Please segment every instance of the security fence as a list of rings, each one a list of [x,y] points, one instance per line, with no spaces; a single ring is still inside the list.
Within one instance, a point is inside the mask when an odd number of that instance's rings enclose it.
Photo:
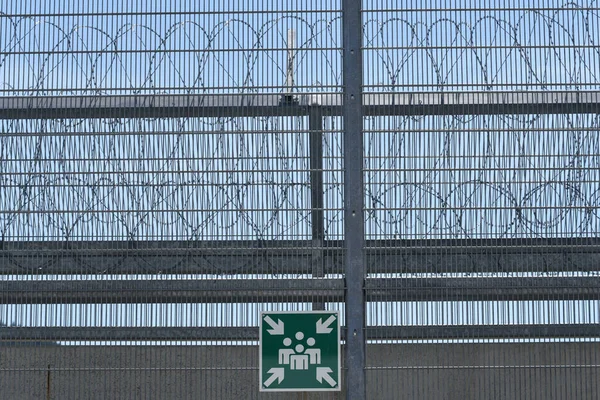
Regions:
[[[259,323],[262,311],[340,311],[342,375],[321,376],[335,391],[297,394],[297,398],[450,399],[592,399],[600,397],[600,77],[600,5],[597,1],[489,4],[474,0],[446,1],[243,1],[164,4],[160,3],[33,1],[0,5],[0,388],[8,399],[142,398],[292,398],[293,393],[261,393],[277,379],[259,380]]]

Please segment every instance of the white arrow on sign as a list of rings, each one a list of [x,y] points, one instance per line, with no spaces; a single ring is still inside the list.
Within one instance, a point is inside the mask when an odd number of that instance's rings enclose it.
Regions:
[[[268,387],[277,379],[279,384],[283,381],[284,377],[284,368],[271,368],[267,373],[272,374],[264,383],[264,387]]]
[[[316,333],[319,334],[326,334],[330,333],[333,329],[334,328],[329,328],[329,324],[330,326],[335,320],[335,315],[331,315],[325,322],[322,322],[322,318],[319,319],[316,324]]]
[[[321,382],[322,384],[323,378],[330,386],[334,387],[337,383],[335,381],[329,374],[333,372],[331,368],[327,367],[317,367],[316,370],[316,378],[320,384]]]
[[[273,329],[267,330],[267,332],[272,335],[283,335],[284,333],[284,324],[279,318],[277,323],[272,319],[268,316],[265,316],[264,321]]]

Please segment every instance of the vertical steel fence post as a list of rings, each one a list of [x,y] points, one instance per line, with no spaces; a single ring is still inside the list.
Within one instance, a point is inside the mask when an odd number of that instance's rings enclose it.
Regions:
[[[312,240],[313,254],[311,263],[312,267],[312,278],[319,278],[325,276],[323,255],[324,255],[323,247],[324,237],[324,203],[323,180],[323,114],[320,106],[310,106],[309,115],[309,119],[310,165],[311,204]],[[313,302],[312,307],[313,310],[324,310],[326,305],[322,302]]]
[[[365,275],[364,252],[364,223],[363,150],[362,81],[362,59],[361,55],[362,35],[361,1],[353,0],[343,0],[342,6],[343,18],[343,83],[344,89],[343,102],[344,156],[344,217],[346,293],[345,302],[347,334],[346,339],[346,361],[347,373],[346,377],[347,399],[366,399],[365,376],[365,306],[364,283]]]

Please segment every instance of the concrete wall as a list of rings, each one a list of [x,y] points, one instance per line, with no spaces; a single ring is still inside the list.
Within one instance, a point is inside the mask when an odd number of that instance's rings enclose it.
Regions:
[[[65,347],[0,347],[0,399],[209,399],[343,399],[346,393],[302,393],[262,394],[258,392],[258,349],[254,347],[231,346],[193,347]],[[450,400],[509,399],[600,399],[600,343],[530,343],[526,344],[444,344],[370,345],[367,349],[367,367],[368,399],[446,399]]]

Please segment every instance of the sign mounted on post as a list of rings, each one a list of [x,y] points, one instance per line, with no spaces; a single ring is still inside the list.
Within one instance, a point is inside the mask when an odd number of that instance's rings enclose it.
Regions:
[[[335,311],[301,311],[299,312],[262,312],[259,325],[260,337],[259,351],[260,355],[260,391],[340,391],[341,368],[340,353],[340,332],[339,313]]]

